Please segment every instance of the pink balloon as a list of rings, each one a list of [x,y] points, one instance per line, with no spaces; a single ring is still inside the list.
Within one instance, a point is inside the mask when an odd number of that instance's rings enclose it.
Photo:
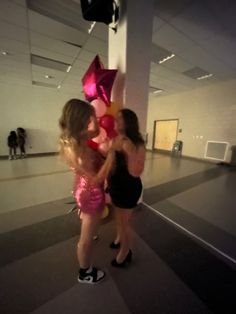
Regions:
[[[91,103],[91,104],[94,108],[95,109],[96,117],[100,118],[101,117],[105,114],[107,110],[107,106],[106,105],[102,100],[98,98],[98,99],[93,100]]]
[[[102,116],[100,120],[100,126],[104,128],[108,133],[112,131],[114,128],[115,124],[115,120],[113,116],[109,114]]]
[[[105,194],[105,203],[107,204],[111,204],[112,203],[111,200],[110,194],[106,193]]]
[[[100,98],[109,106],[111,101],[110,100],[112,87],[117,73],[117,70],[111,69],[105,69],[98,55],[97,55],[92,62],[84,75],[82,79],[83,88],[85,96],[85,97],[89,102],[99,97]]]
[[[100,128],[100,132],[98,136],[97,137],[92,139],[92,141],[97,143],[100,144],[104,143],[106,141],[107,137],[107,133],[105,129],[101,127]]]

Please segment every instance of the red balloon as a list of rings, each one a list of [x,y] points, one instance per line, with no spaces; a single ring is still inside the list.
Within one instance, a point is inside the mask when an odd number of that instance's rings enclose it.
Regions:
[[[87,143],[87,145],[91,148],[95,150],[98,150],[99,144],[95,142],[92,140],[88,140]]]
[[[115,124],[115,120],[113,116],[109,114],[108,114],[104,115],[104,116],[100,118],[100,126],[106,130],[108,134],[110,132],[114,129]]]
[[[108,136],[111,140],[112,139],[118,136],[118,134],[116,130],[114,129],[109,132],[108,131]]]

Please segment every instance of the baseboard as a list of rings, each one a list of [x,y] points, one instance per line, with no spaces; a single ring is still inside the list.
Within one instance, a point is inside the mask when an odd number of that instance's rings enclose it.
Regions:
[[[146,149],[146,151],[151,152],[155,154],[159,154],[167,156],[174,158],[181,159],[193,160],[204,163],[211,164],[219,164],[219,161],[204,159],[204,158],[189,156],[185,155],[177,156],[173,155],[171,151],[155,150],[150,149]]]
[[[51,156],[55,156],[58,155],[58,152],[46,152],[44,153],[37,153],[27,154],[27,158],[43,157]],[[0,158],[0,160],[5,160],[9,158],[9,156],[7,155],[1,155]],[[19,157],[21,156],[17,155],[17,159],[21,158]]]

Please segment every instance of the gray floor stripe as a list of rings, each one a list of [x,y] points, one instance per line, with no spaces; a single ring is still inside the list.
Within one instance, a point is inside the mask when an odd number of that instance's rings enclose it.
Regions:
[[[151,205],[158,202],[185,191],[194,187],[200,184],[216,178],[225,174],[230,170],[223,168],[218,168],[214,168],[178,179],[150,188],[144,190],[144,199],[147,204]]]
[[[148,209],[144,207],[139,211],[134,220],[134,227],[138,232],[141,237],[156,253],[175,273],[214,313],[234,313],[234,309],[236,305],[235,293],[236,289],[236,275],[235,270],[219,259],[205,248],[201,247],[200,245],[160,217],[156,215]]]
[[[200,237],[228,255],[235,259],[236,259],[236,238],[232,235],[223,230],[218,227],[195,215],[174,204],[167,200],[162,201],[152,205],[152,208],[156,210],[188,230],[193,233]]]
[[[79,220],[76,212],[70,214],[56,217],[51,219],[28,226],[15,230],[0,235],[0,267],[1,267],[16,260],[32,254],[44,249],[57,243],[63,241],[79,234],[80,230],[80,225]]]
[[[64,215],[59,216],[37,223],[2,234],[0,234],[0,268],[7,264],[13,262],[18,259],[20,259],[44,249],[48,247],[77,235],[80,233],[80,221],[78,217],[77,211]],[[112,212],[107,218],[101,220],[101,224],[105,224],[109,222],[112,218]]]

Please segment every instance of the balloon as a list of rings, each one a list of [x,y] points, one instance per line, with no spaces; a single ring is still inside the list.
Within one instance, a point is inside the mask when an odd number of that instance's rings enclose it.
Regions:
[[[101,117],[105,114],[107,110],[107,106],[106,105],[102,100],[98,98],[99,99],[94,99],[91,103],[91,104],[94,108],[95,109],[96,117],[100,118]]]
[[[105,203],[107,204],[111,204],[111,198],[109,193],[105,193]]]
[[[100,120],[100,126],[104,128],[108,133],[114,129],[115,124],[115,120],[113,116],[108,114],[107,114],[103,116],[102,116]]]
[[[103,212],[101,218],[102,219],[106,218],[108,216],[109,212],[109,210],[107,206],[105,206],[103,210]]]
[[[97,143],[99,144],[104,143],[107,137],[107,133],[105,129],[101,127],[100,126],[100,131],[99,135],[95,138],[92,139],[92,141]]]
[[[87,143],[87,145],[91,148],[95,150],[98,150],[99,146],[100,145],[92,140],[88,140]]]
[[[100,98],[105,102],[107,106],[110,106],[110,100],[112,87],[114,82],[117,71],[118,70],[115,70],[105,69],[103,65],[100,60],[99,56],[97,55],[92,62],[84,75],[82,79],[82,83],[85,96],[85,98],[89,101],[91,101],[99,97]]]
[[[111,102],[111,106],[109,108],[108,106],[107,114],[109,114],[115,117],[116,116],[118,112],[121,108],[119,105],[114,102]]]
[[[111,139],[115,138],[118,134],[116,130],[114,129],[112,129],[112,130],[108,132],[108,137]]]

